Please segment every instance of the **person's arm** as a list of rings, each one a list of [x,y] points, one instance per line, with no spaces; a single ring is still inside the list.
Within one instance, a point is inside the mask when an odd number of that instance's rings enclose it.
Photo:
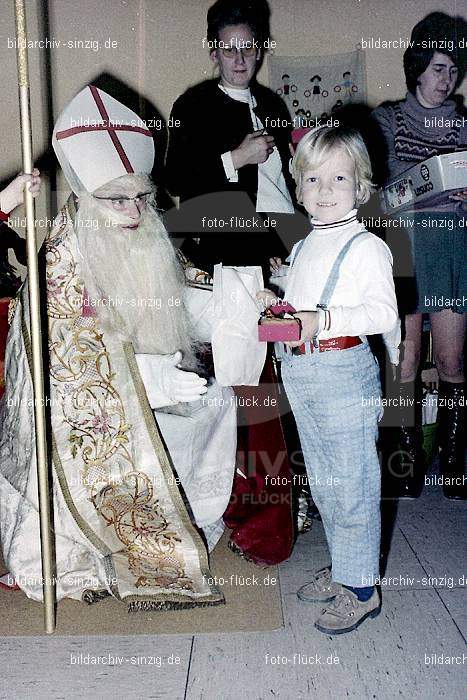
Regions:
[[[396,157],[394,134],[394,124],[392,111],[389,107],[381,106],[371,112],[371,117],[377,125],[378,129],[379,135],[383,140],[385,149],[384,156],[386,162],[385,175],[388,180],[393,179],[390,174],[401,170],[401,161]]]
[[[226,144],[229,140],[227,132],[229,124],[216,124],[216,115],[209,113],[209,109],[214,109],[214,105],[206,106],[206,113],[200,113],[203,107],[199,101],[195,104],[184,95],[174,103],[171,114],[170,123],[180,125],[169,128],[169,139],[165,167],[165,180],[168,191],[174,196],[179,196],[184,200],[203,192],[214,192],[224,188],[228,182],[238,182],[238,171],[248,165],[255,165],[266,161],[273,149],[274,143],[273,137],[260,131],[245,134],[238,144]],[[223,129],[226,137],[222,139],[219,134]]]
[[[32,174],[19,174],[7,187],[0,191],[0,220],[7,222],[10,214],[13,210],[23,202],[23,198],[24,186],[29,183],[28,188],[33,197],[37,197],[40,192],[41,185],[40,172],[35,167]]]
[[[262,129],[246,135],[242,142],[236,149],[223,153],[221,157],[227,179],[231,182],[238,182],[238,171],[246,165],[255,165],[265,162],[273,151],[274,145],[274,138]]]
[[[212,131],[220,127],[214,123],[215,115],[205,114],[205,121],[199,115],[194,113],[194,107],[182,96],[173,105],[170,123],[178,126],[172,126],[169,130],[169,138],[165,166],[165,183],[171,195],[187,199],[201,192],[214,192],[220,189],[223,183],[228,182],[221,156],[225,150],[216,146],[214,134],[210,137],[208,128],[210,123]],[[197,110],[203,110],[202,104],[198,104]]]
[[[329,306],[329,318],[325,329],[334,337],[368,335],[386,333],[394,329],[398,319],[398,312],[392,272],[392,256],[385,243],[373,236],[355,245],[348,255],[342,266],[352,270],[362,303],[354,307],[346,306]]]

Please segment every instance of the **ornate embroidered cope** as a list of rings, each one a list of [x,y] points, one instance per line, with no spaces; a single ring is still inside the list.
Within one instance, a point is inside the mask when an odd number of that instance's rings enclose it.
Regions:
[[[189,518],[144,391],[131,343],[123,343],[115,334],[103,329],[83,290],[77,241],[69,209],[66,205],[45,243],[46,260],[47,310],[49,329],[51,419],[53,437],[52,452],[55,518],[57,538],[57,597],[94,598],[104,589],[130,604],[130,609],[172,608],[223,603],[222,593],[212,584],[204,545]],[[25,284],[13,318],[7,360],[7,393],[1,416],[2,434],[0,441],[0,496],[12,506],[1,511],[0,522],[5,559],[20,586],[31,598],[42,598],[33,427],[23,429],[32,417],[32,385],[27,364],[30,360],[27,297]]]

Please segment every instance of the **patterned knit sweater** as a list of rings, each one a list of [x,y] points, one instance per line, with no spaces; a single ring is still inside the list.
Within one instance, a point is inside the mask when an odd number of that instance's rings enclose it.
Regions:
[[[440,107],[426,108],[421,105],[413,94],[407,93],[406,99],[392,103],[385,103],[374,110],[372,116],[378,123],[386,144],[387,158],[388,181],[393,180],[416,163],[435,155],[461,150],[467,150],[467,119],[464,113],[459,112],[455,101],[447,99]],[[457,208],[458,204],[454,202],[449,208]]]

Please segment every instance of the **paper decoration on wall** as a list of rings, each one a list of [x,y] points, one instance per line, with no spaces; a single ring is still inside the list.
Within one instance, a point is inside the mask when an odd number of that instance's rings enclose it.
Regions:
[[[282,97],[288,108],[295,127],[307,125],[307,120],[326,120],[347,103],[366,102],[366,81],[365,54],[362,49],[347,53],[317,57],[313,56],[295,57],[268,55],[269,81],[270,88]]]

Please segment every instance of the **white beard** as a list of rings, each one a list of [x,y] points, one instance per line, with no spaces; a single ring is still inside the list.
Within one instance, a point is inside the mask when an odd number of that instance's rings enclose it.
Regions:
[[[181,349],[183,355],[182,366],[197,369],[197,364],[191,330],[183,299],[184,277],[183,272],[162,221],[153,207],[149,204],[136,231],[121,229],[121,224],[128,225],[128,219],[110,212],[89,195],[80,196],[80,203],[75,225],[80,250],[83,256],[82,275],[91,303],[95,304],[98,317],[103,326],[118,332],[121,337],[132,342],[136,353],[161,354],[172,354]]]

